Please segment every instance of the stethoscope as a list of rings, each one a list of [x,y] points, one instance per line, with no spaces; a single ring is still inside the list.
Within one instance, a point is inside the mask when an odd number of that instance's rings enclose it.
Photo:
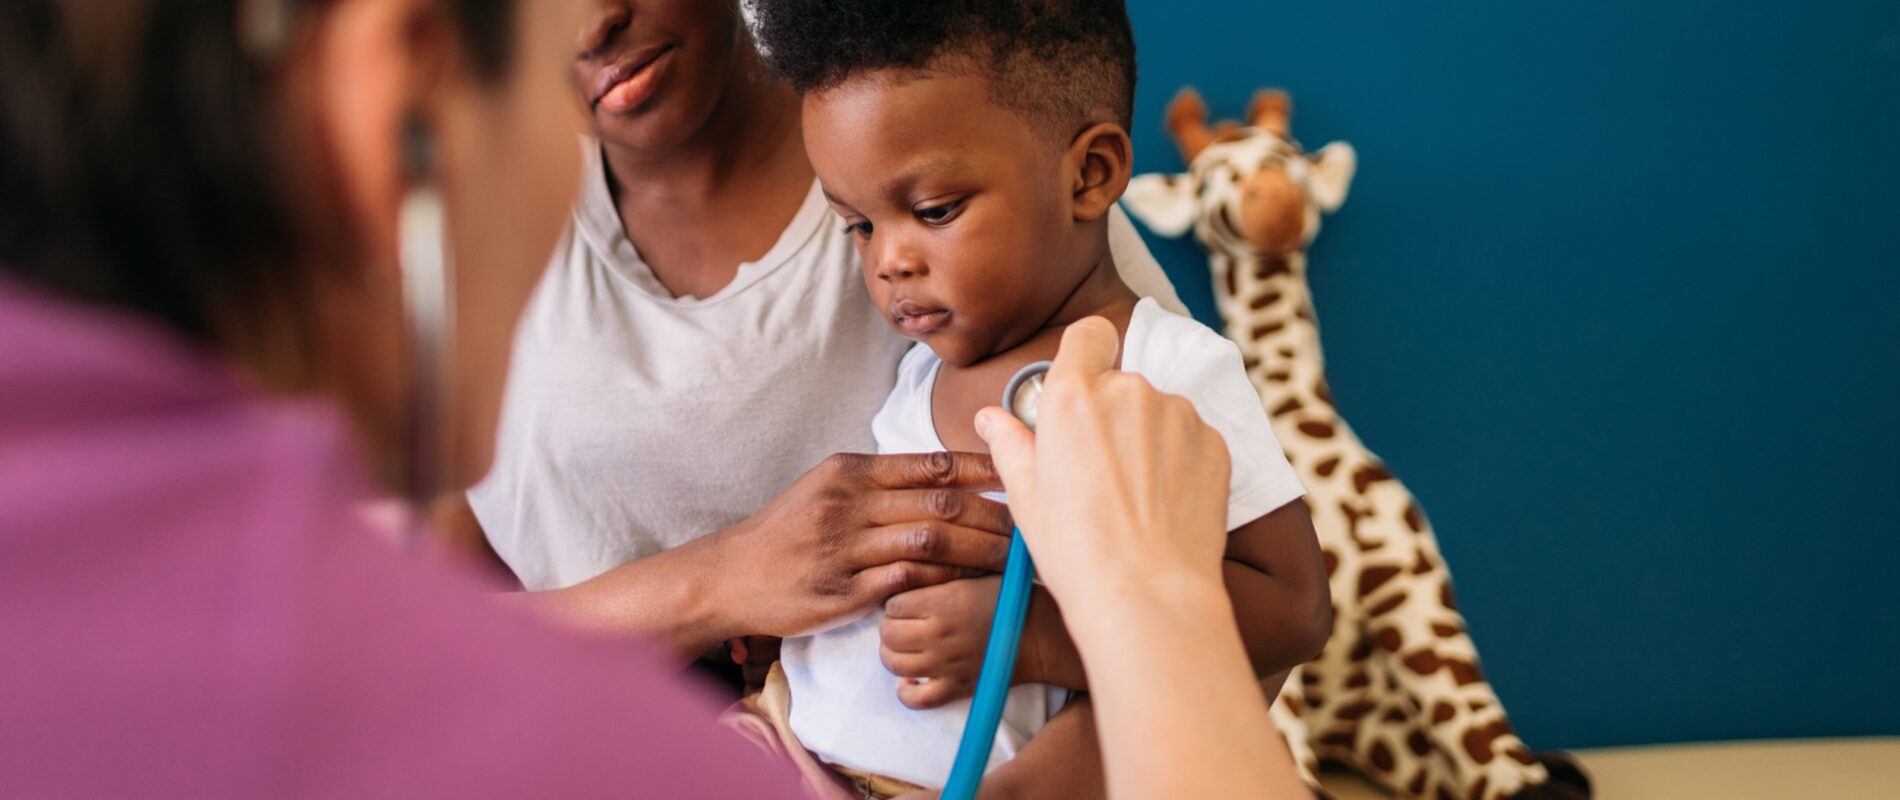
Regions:
[[[1019,648],[1035,573],[1034,564],[1019,527],[1014,528],[987,646],[957,755],[940,797],[944,800],[973,800],[983,778],[1004,709]],[[1033,432],[1037,424],[1037,409],[1045,377],[1052,364],[1044,360],[1022,368],[1006,383],[1001,403]]]

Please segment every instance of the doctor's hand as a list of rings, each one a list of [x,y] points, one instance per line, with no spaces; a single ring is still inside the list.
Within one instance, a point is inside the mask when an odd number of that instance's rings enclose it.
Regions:
[[[1033,434],[1003,408],[985,408],[975,420],[1009,491],[1010,505],[1036,561],[1039,575],[1068,618],[1091,612],[1096,600],[1139,589],[1164,599],[1174,588],[1196,594],[1222,586],[1221,566],[1226,540],[1225,517],[1230,465],[1226,446],[1218,433],[1203,423],[1187,399],[1158,392],[1141,376],[1114,370],[1119,337],[1107,321],[1091,317],[1068,326],[1039,401],[1039,428]]]
[[[727,572],[719,581],[731,589],[727,623],[741,632],[794,636],[863,612],[902,592],[1003,569],[1013,525],[1006,507],[976,494],[1001,487],[988,458],[964,452],[912,455],[835,455],[801,477],[756,515],[707,538]]]

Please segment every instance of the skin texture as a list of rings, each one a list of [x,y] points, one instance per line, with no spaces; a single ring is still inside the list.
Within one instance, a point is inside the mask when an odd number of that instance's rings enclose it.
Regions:
[[[1069,328],[1044,389],[1038,433],[1032,434],[1001,408],[986,408],[976,421],[1001,470],[1042,578],[1063,605],[1090,675],[1109,795],[1121,798],[1226,797],[1310,797],[1267,714],[1267,695],[1253,679],[1222,586],[1223,523],[1229,465],[1219,438],[1182,398],[1157,393],[1137,376],[1113,371],[1117,342],[1112,325],[1087,319]]]
[[[943,361],[931,399],[937,434],[951,450],[985,451],[971,423],[978,410],[995,402],[1009,376],[1027,363],[1051,357],[1066,326],[1087,316],[1103,317],[1124,333],[1136,300],[1108,261],[1104,216],[1128,183],[1130,152],[1126,132],[1110,120],[1091,125],[1070,142],[1053,141],[1023,116],[990,103],[981,69],[862,73],[804,99],[807,149],[829,200],[857,239],[868,291],[896,330],[929,346]],[[1221,573],[1234,602],[1219,613],[1237,621],[1258,676],[1273,676],[1273,692],[1287,669],[1316,655],[1330,631],[1330,604],[1317,541],[1303,505],[1296,503],[1238,528],[1229,538]],[[886,602],[880,653],[906,705],[926,709],[971,696],[987,639],[996,588],[994,579],[956,581],[899,595]],[[1040,734],[996,778],[997,792],[1069,795],[1099,762],[1090,726],[1066,724]],[[1059,612],[1045,591],[1037,590],[1027,625],[1015,680],[1086,690],[1091,685]]]
[[[841,456],[816,466],[750,518],[681,547],[619,567],[570,589],[509,598],[587,632],[657,639],[687,659],[741,636],[784,636],[875,605],[892,594],[1002,567],[1010,528],[1003,508],[976,495],[999,485],[985,457],[965,455],[949,458]],[[629,237],[663,284],[677,295],[707,296],[729,283],[740,263],[760,258],[777,240],[808,192],[814,176],[800,140],[798,97],[767,79],[732,4],[691,0],[597,0],[573,25],[557,76],[566,76],[567,87],[550,95],[568,108],[581,107],[606,156],[609,183]],[[642,102],[622,109],[599,99],[601,71],[650,56],[655,48],[668,49]],[[463,496],[455,496],[433,515],[450,526],[448,537],[482,551],[483,535]],[[766,661],[777,643],[759,637],[740,647],[740,660]]]

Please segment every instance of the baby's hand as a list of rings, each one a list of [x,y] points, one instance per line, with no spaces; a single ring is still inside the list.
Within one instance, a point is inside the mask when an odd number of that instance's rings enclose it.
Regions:
[[[999,575],[954,581],[893,596],[885,604],[886,617],[880,624],[880,656],[885,667],[898,677],[898,698],[910,708],[929,709],[972,696],[987,644],[1001,579]]]

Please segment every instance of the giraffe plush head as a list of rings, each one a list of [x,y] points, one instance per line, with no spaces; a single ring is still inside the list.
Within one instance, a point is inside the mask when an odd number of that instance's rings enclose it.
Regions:
[[[1165,124],[1191,169],[1188,175],[1145,175],[1134,179],[1124,196],[1127,209],[1160,235],[1179,236],[1191,230],[1211,249],[1234,255],[1285,254],[1304,247],[1317,234],[1321,214],[1333,211],[1343,203],[1356,168],[1356,155],[1349,143],[1335,142],[1307,155],[1290,135],[1291,102],[1286,92],[1268,89],[1257,93],[1249,109],[1247,127],[1228,120],[1209,126],[1205,102],[1191,89],[1185,89],[1169,104]]]

